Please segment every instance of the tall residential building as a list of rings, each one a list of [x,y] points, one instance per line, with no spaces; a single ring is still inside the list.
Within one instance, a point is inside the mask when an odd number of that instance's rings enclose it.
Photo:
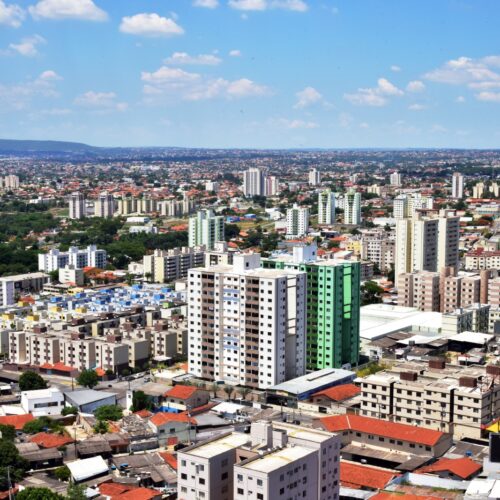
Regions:
[[[263,389],[305,374],[306,287],[306,273],[293,270],[273,270],[260,268],[260,254],[242,254],[234,256],[234,264],[190,269],[188,278],[189,372],[204,379]]]
[[[204,247],[188,248],[184,247],[167,250],[155,250],[153,254],[144,256],[143,260],[144,272],[144,276],[149,278],[153,283],[169,283],[181,278],[185,278],[188,274],[189,269],[203,265],[205,257]]]
[[[318,224],[323,225],[330,225],[335,223],[335,194],[329,189],[319,192],[318,197]]]
[[[452,198],[459,199],[463,198],[464,194],[464,176],[458,172],[454,172],[452,178]]]
[[[483,196],[485,192],[485,184],[482,182],[477,182],[473,187],[473,192],[472,197],[478,199],[483,198]]]
[[[344,224],[355,225],[359,225],[361,222],[361,194],[351,189],[344,195]]]
[[[115,210],[115,201],[113,195],[105,191],[100,193],[98,198],[95,203],[95,207],[94,216],[104,218],[109,218],[113,217]]]
[[[107,254],[105,250],[96,248],[96,245],[90,245],[82,250],[77,247],[70,247],[67,252],[62,252],[57,249],[51,249],[48,253],[38,255],[38,266],[40,271],[49,272],[63,268],[69,265],[77,269],[81,269],[85,267],[92,267],[104,269],[107,263]]]
[[[315,245],[293,247],[293,256],[280,256],[276,258],[263,259],[263,268],[303,271],[307,273],[307,316],[306,365],[308,370],[316,370],[326,368],[340,368],[346,364],[357,365],[359,356],[360,308],[360,263],[355,261],[323,260],[317,258],[317,249]]]
[[[252,167],[243,173],[243,192],[244,196],[248,197],[257,196],[261,196],[265,195],[265,176],[263,171],[259,168]]]
[[[321,182],[321,173],[315,168],[313,168],[309,173],[308,177],[309,185],[316,186],[320,184]]]
[[[287,225],[286,228],[286,238],[296,238],[301,237],[307,235],[309,227],[309,208],[305,207],[300,207],[295,203],[292,208],[287,209],[286,220]]]
[[[428,209],[426,210],[433,209],[434,201],[432,197],[428,196],[424,196],[419,193],[407,193],[398,195],[394,200],[393,205],[393,210],[394,218],[398,219],[403,218],[414,217],[417,210]]]
[[[393,186],[401,186],[402,182],[402,178],[400,173],[396,171],[394,171],[390,176],[390,184]]]
[[[318,429],[306,428],[279,422],[256,421],[252,423],[249,434],[237,432],[225,433],[183,449],[178,452],[178,498],[185,500],[224,500],[243,499],[276,500],[282,498],[325,500],[338,500],[340,485],[340,455],[341,441],[339,435]]]
[[[400,274],[418,271],[427,271],[438,272],[444,267],[451,267],[458,268],[459,258],[458,250],[459,232],[459,218],[448,214],[446,211],[440,213],[438,217],[424,217],[417,213],[414,218],[396,219],[396,248],[395,267],[396,281]]]
[[[373,231],[362,234],[360,242],[361,246],[360,254],[362,260],[372,262],[377,265],[381,272],[386,272],[390,271],[395,262],[395,240],[393,232],[388,233],[384,230],[380,231]]]
[[[196,216],[190,217],[189,222],[189,246],[192,248],[204,245],[207,250],[212,250],[214,247],[216,242],[224,240],[224,216],[215,216],[213,211],[210,209],[199,210]]]
[[[414,273],[404,273],[399,275],[397,283],[398,293],[398,306],[415,307],[422,311],[430,312],[431,311],[439,312],[440,308],[440,273],[432,272],[423,271]]]
[[[11,174],[4,177],[4,185],[5,189],[7,189],[14,190],[19,189],[20,184],[19,177]]]
[[[86,214],[85,208],[85,199],[82,193],[79,192],[75,192],[70,195],[69,200],[69,219],[80,219],[84,218]]]
[[[280,193],[278,177],[274,176],[268,176],[266,177],[265,178],[265,187],[264,192],[265,196],[274,196]]]

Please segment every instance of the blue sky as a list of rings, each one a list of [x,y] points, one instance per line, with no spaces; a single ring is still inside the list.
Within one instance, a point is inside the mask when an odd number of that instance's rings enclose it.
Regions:
[[[106,146],[154,146],[295,148],[302,147],[498,147],[500,143],[500,38],[498,34],[499,0],[65,0],[0,0],[0,138],[71,140]]]

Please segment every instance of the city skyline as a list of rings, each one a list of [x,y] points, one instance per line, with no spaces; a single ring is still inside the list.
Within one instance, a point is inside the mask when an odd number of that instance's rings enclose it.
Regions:
[[[159,146],[249,148],[371,148],[439,147],[492,148],[499,142],[500,128],[495,117],[500,101],[500,56],[495,53],[495,19],[500,8],[495,2],[424,2],[405,4],[378,1],[362,5],[346,1],[278,0],[255,0],[131,1],[117,3],[106,0],[20,0],[0,1],[0,104],[0,137],[11,139],[68,140],[103,146]]]

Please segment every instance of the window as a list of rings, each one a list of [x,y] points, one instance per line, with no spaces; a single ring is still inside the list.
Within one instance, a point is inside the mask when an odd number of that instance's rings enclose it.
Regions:
[[[262,486],[263,485],[263,481],[261,479],[257,479],[257,484],[258,486]]]
[[[181,460],[181,466],[185,467],[186,465],[186,460]]]
[[[258,500],[262,500],[264,499],[264,495],[261,493],[257,493],[257,498]]]
[[[244,494],[244,490],[242,488],[238,488],[237,490],[237,494],[239,495],[243,495]]]
[[[223,474],[222,472],[221,479],[222,480],[226,480],[228,477],[228,472],[224,472]]]
[[[243,476],[240,474],[238,474],[237,477],[238,482],[244,481],[243,480]]]
[[[185,473],[181,473],[181,479],[186,480],[187,480],[187,474]]]
[[[204,485],[205,483],[205,479],[203,478],[199,478],[199,484]]]

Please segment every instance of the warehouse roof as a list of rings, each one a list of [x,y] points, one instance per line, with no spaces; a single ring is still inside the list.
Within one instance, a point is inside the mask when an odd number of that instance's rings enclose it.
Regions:
[[[70,471],[73,478],[77,483],[108,472],[108,467],[101,455],[89,458],[66,463],[66,464]]]
[[[70,400],[70,402],[77,406],[82,406],[88,404],[106,399],[110,397],[115,397],[116,399],[116,394],[114,393],[104,391],[100,391],[89,389],[84,389],[82,390],[77,390],[73,391],[65,392],[65,397]]]

